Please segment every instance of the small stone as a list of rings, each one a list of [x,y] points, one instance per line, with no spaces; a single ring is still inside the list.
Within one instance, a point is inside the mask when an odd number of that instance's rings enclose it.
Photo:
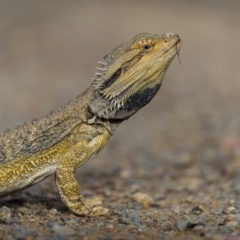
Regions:
[[[236,209],[240,209],[240,201],[236,201],[234,204],[234,206]]]
[[[180,167],[182,166],[183,167],[190,164],[190,163],[192,159],[192,155],[188,152],[183,152],[185,153],[181,153],[180,156],[175,160],[177,160],[176,163]]]
[[[184,214],[187,215],[188,215],[192,212],[192,208],[190,207],[188,207],[188,208],[184,210]]]
[[[129,188],[129,192],[132,193],[136,193],[138,190],[139,192],[140,186],[138,183],[134,183],[136,184],[132,184]]]
[[[148,194],[140,192],[138,192],[132,195],[132,199],[143,206],[144,208],[148,208],[150,205],[154,203],[154,202],[153,198],[148,195]]]
[[[38,219],[32,218],[27,220],[30,221],[28,222],[35,223],[37,220],[38,222]]]
[[[49,212],[50,215],[56,215],[58,213],[57,209],[50,209]]]
[[[0,208],[0,218],[4,223],[6,219],[7,223],[9,220],[10,218],[11,220],[11,216],[12,212],[11,209],[5,206],[4,206]]]
[[[190,204],[194,202],[193,197],[192,196],[188,196],[185,200],[185,202]]]
[[[228,207],[227,209],[230,214],[235,214],[237,211],[238,210],[234,207]]]
[[[240,213],[234,215],[234,220],[236,220],[240,225]]]
[[[239,224],[238,223],[237,221],[230,221],[226,223],[226,226],[229,227],[235,227]]]
[[[113,224],[109,224],[105,226],[105,229],[108,231],[110,231],[114,229],[114,225]]]
[[[1,221],[6,224],[8,224],[12,223],[12,221],[11,217],[3,217],[5,218],[1,218]]]
[[[231,206],[231,207],[224,208],[222,212],[223,214],[227,215],[231,214],[235,214],[236,212],[236,208],[235,208]]]
[[[26,238],[28,234],[28,230],[26,226],[20,226],[14,233],[14,238],[17,239],[24,239]]]
[[[52,231],[57,234],[65,235],[66,236],[70,236],[75,234],[75,231],[71,228],[67,226],[61,226],[57,224],[54,224],[52,228]]]
[[[176,213],[174,214],[179,214],[180,212],[180,206],[178,205],[173,205],[171,208],[172,212]]]
[[[204,210],[204,209],[201,205],[197,205],[197,206],[186,208],[188,209],[185,209],[184,213],[187,215],[193,214],[197,215],[201,214]]]
[[[19,213],[27,215],[31,214],[33,212],[28,208],[24,207],[20,207],[17,209],[17,213]]]
[[[176,225],[177,229],[181,231],[183,231],[187,229],[190,223],[189,220],[181,220],[177,222]]]
[[[112,191],[110,189],[106,188],[103,190],[103,192],[105,197],[109,197],[112,196]]]
[[[7,215],[11,215],[12,212],[11,209],[5,206],[4,206],[0,208],[0,215],[5,214],[3,215],[9,214]]]
[[[204,229],[204,226],[200,225],[197,225],[192,228],[196,231],[200,231]]]
[[[129,169],[126,169],[122,170],[119,174],[120,178],[127,179],[131,177],[132,175],[132,171],[129,170]]]
[[[202,206],[200,205],[196,205],[198,206],[194,206],[191,211],[191,213],[198,215],[202,213],[204,210]]]
[[[223,211],[223,209],[222,208],[218,208],[218,209],[212,211],[211,213],[215,215],[222,215]]]
[[[210,214],[206,212],[205,212],[201,214],[196,216],[192,221],[191,219],[191,224],[196,225],[210,226],[214,226],[218,225],[218,224],[215,218]]]

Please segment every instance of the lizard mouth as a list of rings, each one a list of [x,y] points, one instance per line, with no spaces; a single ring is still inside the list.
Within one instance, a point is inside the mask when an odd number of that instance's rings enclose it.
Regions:
[[[170,53],[171,53],[173,54],[169,54],[173,56],[177,55],[178,57],[179,58],[181,46],[182,46],[182,42],[178,35],[177,34],[177,39],[175,43],[165,52],[162,56],[166,55]]]
[[[157,57],[159,60],[166,59],[163,61],[168,63],[169,65],[173,59],[177,55],[179,63],[181,63],[180,58],[180,50],[182,45],[182,41],[181,40],[178,36],[177,34],[177,38],[173,44],[167,49],[158,57]]]

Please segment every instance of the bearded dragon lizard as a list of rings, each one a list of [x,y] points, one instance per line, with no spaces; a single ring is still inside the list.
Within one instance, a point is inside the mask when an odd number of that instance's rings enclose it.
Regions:
[[[181,40],[177,34],[171,33],[160,35],[141,33],[134,37],[130,42],[122,44],[113,49],[110,54],[106,55],[100,63],[100,67],[95,74],[93,82],[85,92],[56,111],[10,130],[0,133],[0,197],[5,196],[15,191],[23,189],[37,183],[55,172],[57,187],[62,200],[71,211],[78,215],[88,215],[97,216],[109,214],[109,210],[99,205],[95,199],[85,199],[79,193],[78,185],[74,173],[76,168],[80,167],[83,163],[102,149],[121,122],[127,119],[150,101],[158,91],[165,73],[174,57],[178,54],[181,46]]]

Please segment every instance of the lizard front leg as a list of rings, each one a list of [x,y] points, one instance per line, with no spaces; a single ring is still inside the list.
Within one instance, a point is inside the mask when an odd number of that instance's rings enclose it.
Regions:
[[[72,212],[78,215],[103,216],[109,215],[109,210],[100,206],[95,206],[102,203],[97,199],[93,199],[85,200],[79,193],[78,184],[75,177],[74,172],[76,168],[80,166],[93,155],[100,151],[109,139],[110,135],[107,129],[103,127],[94,128],[90,125],[84,124],[74,131],[74,135],[78,136],[79,140],[63,157],[60,162],[57,168],[56,173],[56,184],[62,200],[68,207]]]

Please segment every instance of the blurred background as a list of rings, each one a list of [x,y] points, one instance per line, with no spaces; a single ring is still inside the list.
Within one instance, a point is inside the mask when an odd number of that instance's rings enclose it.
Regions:
[[[238,151],[240,144],[239,134],[240,126],[240,52],[239,48],[240,38],[240,1],[234,0],[180,1],[176,0],[166,1],[153,0],[143,1],[82,1],[46,0],[36,1],[24,0],[20,1],[12,0],[5,1],[0,0],[0,131],[13,127],[54,110],[83,92],[90,84],[99,60],[115,46],[130,39],[140,32],[161,33],[174,32],[179,34],[183,43],[180,55],[181,65],[176,58],[168,70],[159,93],[151,103],[119,127],[107,146],[99,155],[89,162],[89,168],[105,166],[110,169],[114,166],[125,167],[139,166],[153,172],[158,164],[167,161],[178,161],[209,162],[209,156],[222,156],[230,150]],[[218,164],[220,157],[215,157]],[[206,153],[208,157],[201,156]]]

